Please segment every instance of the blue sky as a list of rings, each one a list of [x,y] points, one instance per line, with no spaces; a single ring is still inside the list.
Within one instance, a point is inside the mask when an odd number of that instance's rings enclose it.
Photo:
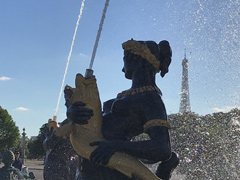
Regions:
[[[123,52],[120,44],[132,38],[139,40],[153,40],[157,42],[167,39],[170,43],[173,51],[172,62],[169,73],[162,79],[158,73],[157,78],[157,84],[163,92],[163,97],[168,113],[175,113],[179,112],[182,67],[181,62],[184,57],[184,49],[187,48],[187,57],[190,63],[189,73],[190,102],[192,111],[202,115],[219,111],[228,111],[233,107],[240,107],[240,76],[239,72],[240,66],[240,0],[222,0],[217,3],[213,0],[187,0],[183,1],[175,0],[164,1],[160,0],[111,0],[107,13],[93,68],[96,76],[102,101],[114,98],[120,92],[130,87],[131,82],[125,78],[121,71],[123,64]],[[0,2],[0,20],[1,24],[0,33],[0,106],[8,111],[21,131],[24,126],[28,136],[37,135],[40,127],[50,118],[54,115],[59,93],[76,22],[81,4],[80,0],[13,0]],[[85,69],[88,68],[105,0],[86,0],[79,26],[65,83],[74,86],[75,74],[80,73],[85,73]],[[58,121],[64,120],[66,110],[62,96],[58,113]]]

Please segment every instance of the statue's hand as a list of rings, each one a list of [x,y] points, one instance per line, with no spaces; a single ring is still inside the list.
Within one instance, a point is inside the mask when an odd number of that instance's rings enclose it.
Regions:
[[[93,117],[93,110],[91,109],[89,109],[83,106],[87,105],[86,104],[82,102],[78,101],[80,102],[76,102],[71,105],[67,110],[67,117],[70,122],[80,124],[87,124],[89,119],[90,119],[92,115]]]
[[[91,153],[90,157],[90,161],[96,164],[101,165],[107,165],[111,157],[116,151],[116,150],[112,144],[112,142],[110,141],[96,141],[92,143],[90,143],[90,146],[99,146]]]

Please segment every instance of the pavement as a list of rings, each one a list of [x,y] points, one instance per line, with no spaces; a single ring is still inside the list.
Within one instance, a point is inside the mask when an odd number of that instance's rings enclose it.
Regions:
[[[36,178],[36,180],[43,180],[43,168],[44,166],[43,161],[35,160],[26,160],[24,164],[28,169],[29,172],[33,172]]]

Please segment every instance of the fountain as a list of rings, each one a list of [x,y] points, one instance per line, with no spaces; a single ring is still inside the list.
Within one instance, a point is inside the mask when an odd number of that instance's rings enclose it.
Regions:
[[[192,111],[197,113],[173,114],[169,116],[169,120],[172,125],[171,133],[173,149],[180,154],[181,163],[176,170],[176,174],[184,175],[183,179],[240,179],[239,168],[239,137],[239,118],[240,114],[238,109],[232,109],[239,106],[239,67],[240,53],[239,49],[240,25],[239,21],[240,9],[240,2],[237,0],[225,0],[218,3],[214,3],[205,0],[189,1],[181,2],[178,6],[174,6],[175,1],[169,1],[164,4],[166,8],[162,11],[172,14],[168,19],[168,25],[172,28],[167,28],[161,31],[164,36],[171,42],[173,49],[173,55],[175,62],[179,59],[179,66],[174,66],[168,78],[169,82],[176,82],[177,73],[180,77],[182,46],[186,47],[188,52],[192,50],[192,54],[189,60],[191,67],[189,70],[189,79]],[[160,35],[156,31],[164,27],[161,20],[156,17],[152,26],[155,35],[148,34],[140,38],[149,39],[154,39]],[[161,89],[165,92],[170,89],[172,94],[178,94],[181,88],[172,90],[172,83],[165,83]],[[166,99],[166,107],[176,106],[172,104],[173,101]],[[178,112],[178,107],[174,107],[171,111]],[[178,82],[182,81],[179,77]],[[231,107],[228,107],[230,103]]]

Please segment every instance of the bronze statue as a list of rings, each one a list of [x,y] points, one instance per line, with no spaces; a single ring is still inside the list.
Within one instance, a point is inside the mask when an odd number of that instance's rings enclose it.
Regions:
[[[74,179],[76,173],[77,165],[71,158],[75,156],[77,154],[76,153],[73,148],[70,141],[67,137],[59,137],[55,135],[55,132],[53,128],[51,128],[56,122],[51,119],[50,119],[48,123],[49,129],[50,129],[48,133],[46,134],[46,138],[43,143],[43,146],[46,152],[46,156],[44,164],[44,170],[43,172],[44,180],[70,180]],[[64,92],[65,98],[65,104],[67,108],[70,106],[69,101],[72,95],[72,91],[68,90],[70,89],[65,88]],[[68,123],[69,122],[66,118],[60,125],[61,126]]]
[[[175,153],[171,151],[171,147],[168,129],[170,125],[167,121],[167,116],[165,108],[161,98],[161,92],[155,83],[155,74],[160,72],[162,77],[168,72],[168,67],[171,62],[171,49],[167,41],[162,41],[158,44],[152,41],[136,41],[132,39],[123,43],[124,55],[124,65],[123,70],[126,78],[132,80],[132,86],[130,89],[118,94],[116,98],[105,102],[103,108],[103,114],[101,110],[100,102],[95,78],[87,79],[80,75],[76,76],[76,88],[73,88],[73,96],[71,100],[72,105],[68,109],[67,113],[68,119],[72,122],[56,130],[56,134],[61,136],[65,135],[69,135],[74,148],[79,153],[84,157],[81,167],[85,172],[80,170],[80,180],[106,180],[110,179],[121,180],[133,179],[150,180],[159,179],[144,166],[138,159],[142,159],[150,163],[161,162],[156,173],[157,176],[164,180],[170,179],[171,173],[178,164],[179,159]],[[149,135],[150,140],[137,142],[130,141],[134,137],[144,132]],[[98,169],[94,172],[91,170],[86,170],[85,166]]]
[[[9,150],[9,151],[4,152],[2,160],[4,164],[5,165],[1,168],[0,169],[0,180],[9,180],[13,179],[26,180],[35,180],[35,178],[34,173],[30,172],[27,171],[23,172],[13,166],[12,165],[15,160],[15,157],[13,152]]]

